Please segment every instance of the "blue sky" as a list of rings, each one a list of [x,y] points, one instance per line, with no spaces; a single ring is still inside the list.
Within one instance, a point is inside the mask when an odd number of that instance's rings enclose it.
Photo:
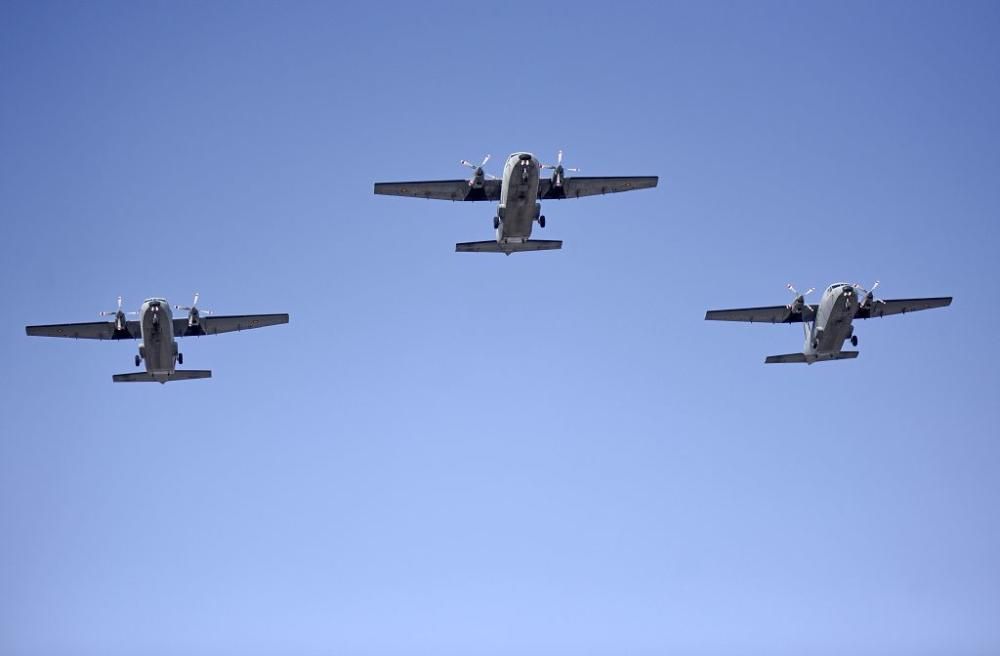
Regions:
[[[992,351],[1000,209],[1000,11],[995,3],[717,3],[608,5],[169,3],[5,3],[0,22],[0,288],[5,299],[0,396],[0,652],[12,654],[731,654],[992,654],[1000,651],[999,378]],[[547,204],[545,238],[565,239],[563,251],[503,257],[454,254],[454,242],[491,238],[491,207],[372,196],[374,180],[461,177],[457,160],[492,153],[494,174],[506,153],[526,149],[550,160],[559,148],[588,175],[659,174],[658,190]],[[212,381],[115,387],[111,374],[131,371],[136,345],[27,339],[24,324],[92,320],[121,294],[131,308],[155,294],[186,304],[195,290],[218,313],[289,311],[290,326],[181,343],[187,367],[213,369]],[[859,323],[860,358],[809,367],[764,367],[763,357],[801,347],[798,327],[704,323],[705,309],[784,303],[790,280],[802,288],[879,279],[884,297],[955,295],[951,309]]]

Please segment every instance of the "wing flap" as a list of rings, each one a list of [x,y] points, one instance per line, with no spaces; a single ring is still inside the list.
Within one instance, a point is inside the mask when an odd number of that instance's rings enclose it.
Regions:
[[[374,193],[378,195],[389,195],[453,201],[498,201],[500,197],[500,190],[501,184],[499,180],[484,180],[482,186],[470,185],[468,179],[456,180],[424,181],[400,182],[383,182],[374,184]]]
[[[126,323],[125,329],[117,330],[114,322],[103,321],[94,322],[25,326],[27,336],[61,337],[65,338],[107,340],[137,339],[141,336],[137,322],[130,321]]]
[[[869,307],[862,307],[855,313],[855,318],[864,319],[894,315],[949,306],[952,301],[952,297],[934,297],[932,298],[900,299],[890,300],[877,300]]]
[[[785,305],[750,308],[718,310],[706,311],[705,320],[735,321],[753,323],[799,323],[814,320],[816,306],[810,305],[804,305],[802,313],[794,313]]]
[[[289,314],[256,314],[254,315],[205,316],[200,319],[199,323],[192,326],[187,318],[174,318],[174,334],[179,337],[211,335],[222,333],[247,330],[289,323]]]
[[[621,177],[577,177],[565,178],[561,186],[554,185],[551,179],[540,180],[538,196],[540,200],[553,199],[578,198],[588,196],[623,192],[656,187],[658,183],[658,176],[625,176]]]

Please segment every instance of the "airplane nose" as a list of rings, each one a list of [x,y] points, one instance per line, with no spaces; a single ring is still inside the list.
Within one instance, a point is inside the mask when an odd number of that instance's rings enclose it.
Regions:
[[[531,155],[526,153],[522,153],[519,157],[522,161],[528,161],[532,159]]]

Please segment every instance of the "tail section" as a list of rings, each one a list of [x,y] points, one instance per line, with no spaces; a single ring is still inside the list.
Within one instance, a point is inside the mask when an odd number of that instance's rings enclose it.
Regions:
[[[456,243],[456,252],[486,252],[510,254],[516,252],[536,251],[562,249],[562,240],[528,240],[521,242],[509,242],[499,243],[495,240],[485,241]]]
[[[859,351],[842,351],[837,353],[829,353],[813,354],[795,353],[769,356],[765,359],[765,363],[769,364],[776,363],[802,363],[811,364],[818,361],[826,361],[848,359],[853,359],[858,357]]]
[[[118,374],[113,376],[113,382],[117,383],[126,382],[155,382],[163,384],[171,381],[210,378],[213,373],[209,370],[176,370],[172,373],[162,372],[146,372],[140,373]]]

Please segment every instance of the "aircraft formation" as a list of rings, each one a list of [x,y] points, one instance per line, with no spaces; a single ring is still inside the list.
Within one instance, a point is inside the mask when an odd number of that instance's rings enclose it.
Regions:
[[[472,170],[472,177],[459,179],[374,183],[374,194],[466,202],[489,201],[498,203],[493,216],[494,240],[456,243],[456,252],[511,253],[561,249],[563,241],[531,239],[534,225],[544,229],[547,223],[539,201],[568,199],[653,188],[658,184],[658,176],[585,177],[565,175],[579,170],[564,167],[562,150],[558,151],[555,164],[545,164],[528,152],[515,152],[507,158],[500,178],[484,172],[490,158],[487,154],[478,165],[463,159],[459,164]],[[119,295],[116,310],[99,314],[113,319],[93,322],[25,326],[27,335],[102,340],[142,340],[133,361],[137,369],[145,362],[145,371],[113,375],[113,382],[158,382],[210,378],[211,370],[176,369],[184,360],[176,339],[256,329],[290,322],[288,313],[231,315],[217,315],[197,308],[198,293],[190,306],[172,306],[187,315],[175,319],[166,298],[147,298],[137,312],[125,312]],[[764,363],[804,363],[857,358],[858,350],[843,350],[844,343],[859,344],[852,321],[950,306],[952,297],[939,297],[884,300],[875,297],[876,281],[870,291],[851,283],[834,283],[828,287],[817,305],[804,302],[811,289],[801,294],[790,284],[786,287],[796,296],[786,305],[708,311],[704,319],[779,324],[801,323],[805,334],[802,352],[768,356]]]

